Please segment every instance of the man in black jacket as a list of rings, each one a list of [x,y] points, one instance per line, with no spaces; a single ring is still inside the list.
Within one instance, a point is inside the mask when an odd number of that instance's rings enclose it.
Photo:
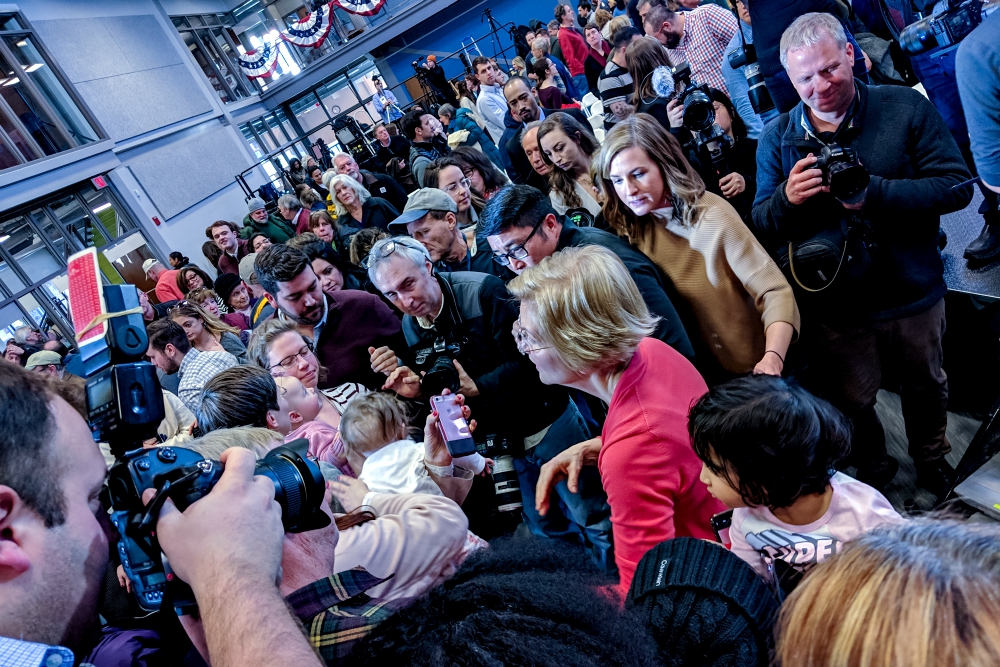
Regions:
[[[599,245],[613,251],[628,268],[651,313],[660,318],[653,336],[665,342],[692,361],[694,357],[694,350],[679,316],[668,295],[673,289],[669,280],[647,256],[626,241],[608,232],[592,228],[579,227],[556,213],[547,196],[535,188],[525,185],[513,185],[495,194],[483,211],[480,220],[480,233],[485,236],[492,248],[496,258],[518,274],[564,248],[591,245]]]
[[[399,122],[403,132],[411,143],[410,158],[410,169],[417,187],[423,187],[423,176],[426,169],[437,158],[450,154],[451,150],[448,144],[439,120],[432,114],[421,109],[409,111]]]
[[[399,135],[391,136],[384,124],[378,124],[375,129],[375,135],[377,142],[377,153],[376,158],[379,163],[385,168],[392,158],[398,158],[408,164],[411,145],[408,139]],[[404,163],[401,167],[405,167]]]
[[[520,144],[520,132],[527,123],[542,120],[550,114],[558,112],[568,113],[585,127],[590,127],[589,121],[579,109],[544,109],[540,107],[527,79],[513,75],[504,86],[503,91],[509,107],[509,120],[505,116],[505,130],[498,145],[505,168],[509,163],[508,176],[516,183],[525,183],[531,174],[532,169]]]
[[[499,277],[473,272],[436,273],[428,251],[412,238],[398,237],[379,241],[369,253],[368,270],[371,281],[404,315],[402,326],[408,349],[395,351],[405,364],[390,373],[384,386],[407,398],[429,399],[441,386],[430,386],[443,359],[446,368],[455,367],[450,389],[464,395],[478,425],[474,435],[478,443],[491,434],[503,437],[519,450],[523,442],[524,456],[515,460],[523,501],[523,516],[530,530],[537,535],[591,543],[595,558],[600,564],[613,567],[610,513],[598,474],[583,480],[578,494],[569,493],[567,488],[556,488],[561,504],[569,510],[566,514],[550,512],[542,518],[535,509],[535,485],[540,467],[567,448],[591,437],[576,404],[570,401],[565,387],[543,385],[531,360],[519,352],[512,330],[520,310]]]
[[[398,183],[385,174],[378,174],[361,169],[353,156],[347,153],[336,153],[333,158],[333,166],[339,174],[344,174],[350,176],[363,185],[371,196],[381,198],[387,201],[399,212],[406,204],[407,194]]]
[[[946,492],[954,473],[943,457],[951,450],[945,438],[947,379],[942,368],[942,336],[945,326],[943,265],[938,246],[941,214],[964,208],[971,200],[971,187],[955,188],[970,177],[960,152],[940,115],[922,95],[906,87],[865,85],[851,76],[854,52],[839,21],[828,14],[811,13],[798,18],[782,36],[782,60],[802,102],[767,126],[757,148],[758,186],[752,222],[782,266],[794,269],[791,279],[801,311],[806,339],[812,346],[811,366],[802,380],[855,420],[853,456],[859,478],[879,488],[890,482],[899,464],[886,454],[884,434],[874,410],[883,361],[901,369],[900,391],[910,454],[917,466],[918,483],[937,493]],[[854,197],[817,167],[816,156],[837,146],[853,149],[871,178],[866,188],[862,179]],[[789,248],[808,240],[837,247],[831,263],[822,263],[794,251],[789,265]]]

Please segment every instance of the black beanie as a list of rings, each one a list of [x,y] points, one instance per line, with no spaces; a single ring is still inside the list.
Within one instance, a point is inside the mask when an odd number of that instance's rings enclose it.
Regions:
[[[228,306],[228,299],[232,293],[241,283],[241,278],[237,275],[229,273],[222,273],[215,281],[215,290],[222,302]]]
[[[750,565],[720,545],[699,539],[681,537],[660,544],[648,552],[639,563],[625,603],[646,626],[658,644],[664,664],[671,666],[728,667],[767,667],[772,647],[773,625],[779,605],[773,593]]]

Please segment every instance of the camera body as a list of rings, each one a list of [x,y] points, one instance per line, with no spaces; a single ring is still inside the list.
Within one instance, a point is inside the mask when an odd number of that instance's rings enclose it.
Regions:
[[[149,612],[159,611],[167,600],[179,614],[189,613],[197,606],[189,587],[174,576],[161,552],[155,533],[156,520],[163,503],[169,497],[181,511],[210,492],[223,473],[223,464],[210,460],[189,449],[168,447],[128,451],[109,472],[108,486],[114,510],[110,516],[120,535],[118,550],[122,565],[133,586],[134,595],[140,607]],[[273,450],[257,463],[255,474],[267,477],[275,484],[275,497],[282,509],[282,522],[286,532],[302,532],[329,526],[330,518],[321,508],[325,492],[325,482],[318,465],[306,458],[308,440],[300,439]],[[158,493],[147,506],[142,503],[142,494],[151,487]]]
[[[421,388],[424,393],[430,395],[439,395],[446,388],[457,394],[460,382],[457,370],[453,364],[461,352],[461,345],[457,342],[449,341],[445,336],[441,335],[434,339],[432,347],[417,351],[415,361],[417,367],[425,367],[429,364],[426,372],[421,381]]]
[[[919,20],[904,28],[900,34],[899,41],[904,50],[915,55],[940,47],[951,47],[956,45],[975,29],[988,16],[1000,6],[1000,0],[966,0],[959,2],[949,2],[949,8],[937,14]]]
[[[760,69],[754,44],[744,44],[727,54],[728,60],[731,67],[735,70],[742,68],[749,88],[748,96],[755,113],[759,115],[775,109],[775,105],[766,87],[764,77]]]
[[[837,199],[844,202],[849,202],[862,193],[867,187],[870,181],[870,175],[867,170],[860,162],[855,150],[848,148],[844,148],[835,143],[823,146],[814,166],[823,172],[823,184],[829,187],[832,195]]]

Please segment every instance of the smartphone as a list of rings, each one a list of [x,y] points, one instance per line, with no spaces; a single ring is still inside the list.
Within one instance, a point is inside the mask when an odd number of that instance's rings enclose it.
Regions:
[[[728,549],[731,548],[731,541],[729,533],[732,522],[733,509],[730,509],[723,512],[713,515],[710,520],[711,525],[718,541]]]
[[[432,396],[430,402],[431,408],[439,414],[438,428],[446,442],[449,453],[454,457],[467,456],[476,453],[476,447],[467,422],[463,416],[461,407],[454,394]]]

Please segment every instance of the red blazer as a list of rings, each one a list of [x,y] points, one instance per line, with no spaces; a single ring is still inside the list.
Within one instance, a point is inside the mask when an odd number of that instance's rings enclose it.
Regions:
[[[680,535],[715,540],[710,521],[711,516],[726,509],[722,503],[711,496],[699,478],[702,464],[693,449],[688,432],[688,412],[694,402],[707,392],[707,385],[689,361],[662,341],[645,337],[614,390],[602,434],[602,446],[598,463],[610,507],[616,560],[619,569],[622,592],[627,592],[638,562],[647,551],[662,542]]]
[[[589,46],[583,37],[572,28],[560,28],[558,36],[559,43],[565,60],[565,63],[571,75],[576,76],[585,74],[585,61],[589,52]]]

